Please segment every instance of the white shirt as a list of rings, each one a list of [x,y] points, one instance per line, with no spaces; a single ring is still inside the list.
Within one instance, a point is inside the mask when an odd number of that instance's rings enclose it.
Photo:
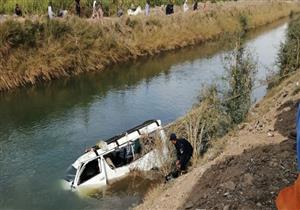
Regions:
[[[186,12],[190,9],[189,8],[187,4],[187,1],[185,1],[183,5],[183,11]]]
[[[52,7],[49,5],[48,8],[48,15],[51,20],[53,17]]]
[[[150,14],[150,5],[147,3],[146,2],[145,11],[146,16],[149,16]]]

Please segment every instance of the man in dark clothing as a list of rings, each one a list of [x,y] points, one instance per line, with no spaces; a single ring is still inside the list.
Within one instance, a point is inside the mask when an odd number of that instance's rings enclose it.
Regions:
[[[17,3],[15,9],[15,14],[20,17],[22,16],[22,11]]]
[[[76,6],[75,4],[76,13],[79,17],[80,15],[80,9],[81,11],[80,4],[80,0],[75,0],[75,2]]]
[[[195,0],[193,7],[193,9],[194,11],[198,9],[198,0]]]
[[[176,134],[172,133],[170,136],[170,141],[175,145],[177,156],[176,166],[178,170],[183,171],[184,171],[187,169],[187,165],[192,156],[193,152],[193,148],[191,144],[185,139],[177,139]]]
[[[170,172],[165,178],[165,180],[166,182],[174,178],[178,178],[177,177],[185,172],[186,172],[187,166],[192,156],[193,152],[193,148],[191,144],[185,139],[177,139],[176,134],[172,133],[170,136],[170,141],[175,145],[177,157],[176,164],[176,169]]]
[[[174,13],[174,5],[170,3],[168,3],[166,7],[166,15],[169,15]]]

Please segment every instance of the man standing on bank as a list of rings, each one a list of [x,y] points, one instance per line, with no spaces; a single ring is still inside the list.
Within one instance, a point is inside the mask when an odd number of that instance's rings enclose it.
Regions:
[[[193,152],[193,148],[191,144],[185,139],[184,138],[178,139],[176,135],[177,134],[172,133],[170,136],[170,141],[175,145],[177,156],[176,166],[178,171],[182,173],[186,172],[187,166],[192,156]]]
[[[15,15],[21,17],[22,17],[22,11],[19,6],[20,5],[16,4],[15,11]]]
[[[75,7],[76,13],[80,18],[81,14],[81,9],[80,4],[80,0],[75,0]]]

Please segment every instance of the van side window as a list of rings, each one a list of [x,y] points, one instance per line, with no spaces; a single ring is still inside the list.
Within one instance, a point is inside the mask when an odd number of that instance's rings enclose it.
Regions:
[[[79,185],[90,179],[95,176],[99,174],[100,172],[99,166],[98,159],[94,159],[96,160],[93,160],[86,164],[85,167],[80,176],[78,184]]]
[[[125,146],[117,149],[114,151],[105,155],[104,156],[105,159],[108,165],[113,169],[121,167],[129,164],[134,160],[133,157],[134,157],[132,148],[133,149],[131,144],[129,144]]]
[[[140,139],[136,139],[133,143],[133,145],[134,153],[137,154],[141,153],[142,148],[141,144]]]

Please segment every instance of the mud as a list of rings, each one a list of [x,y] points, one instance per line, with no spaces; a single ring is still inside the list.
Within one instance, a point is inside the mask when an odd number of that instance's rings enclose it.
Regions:
[[[295,144],[294,140],[288,139],[279,144],[265,146],[245,151],[243,154],[227,158],[225,161],[213,166],[204,173],[202,177],[194,187],[188,199],[182,209],[238,209],[275,209],[275,199],[280,189],[293,183],[297,176],[296,171],[295,148]]]
[[[290,132],[294,131],[295,129],[295,124],[294,122],[296,118],[296,113],[298,106],[299,100],[294,100],[296,101],[290,100],[288,100],[288,101],[284,103],[277,108],[277,112],[279,112],[279,113],[276,117],[276,121],[274,127],[280,134],[286,137],[288,137]],[[283,93],[281,97],[288,97],[284,95],[287,93]]]

